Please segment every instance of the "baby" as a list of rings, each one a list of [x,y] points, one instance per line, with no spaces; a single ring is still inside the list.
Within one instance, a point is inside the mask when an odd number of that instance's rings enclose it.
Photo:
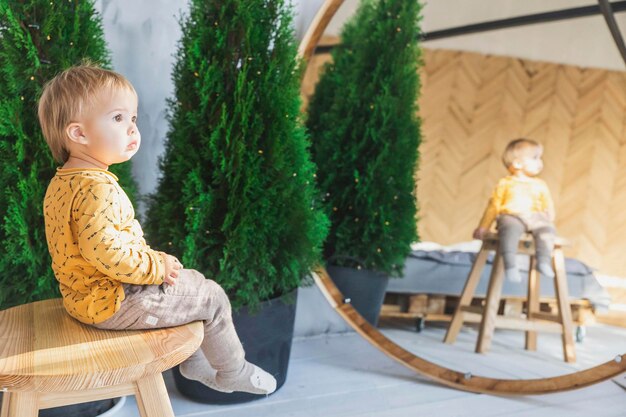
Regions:
[[[503,155],[503,162],[510,174],[499,181],[493,193],[479,226],[473,233],[474,239],[482,239],[496,218],[499,238],[499,249],[504,261],[506,279],[519,283],[521,279],[516,263],[517,248],[521,235],[525,232],[531,232],[535,240],[536,248],[537,270],[545,276],[552,278],[554,274],[551,264],[552,251],[554,247],[554,237],[556,232],[553,223],[555,217],[554,206],[548,187],[544,181],[536,177],[541,171],[543,167],[542,157],[543,147],[535,141],[521,138],[513,141],[508,144]]]
[[[38,114],[43,134],[55,160],[60,164],[46,191],[43,205],[46,237],[55,276],[59,283],[65,309],[75,319],[101,329],[148,329],[176,326],[198,320],[204,321],[204,339],[200,348],[179,367],[181,374],[222,392],[242,391],[258,394],[270,394],[276,389],[276,382],[273,376],[245,360],[245,352],[234,328],[229,299],[221,287],[194,269],[185,269],[176,257],[150,248],[144,239],[131,202],[118,183],[118,178],[108,170],[110,165],[127,161],[139,150],[141,138],[137,125],[138,96],[130,82],[120,74],[88,64],[69,68],[46,83],[39,101]]]

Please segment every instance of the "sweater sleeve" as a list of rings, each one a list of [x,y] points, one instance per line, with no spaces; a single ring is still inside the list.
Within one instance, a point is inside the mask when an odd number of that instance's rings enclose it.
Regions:
[[[479,227],[482,228],[489,229],[499,213],[500,208],[502,204],[503,197],[505,185],[500,181],[493,191],[489,201],[487,207],[479,224]]]
[[[541,199],[543,210],[547,212],[549,217],[551,221],[555,221],[555,212],[554,203],[552,199],[551,194],[547,185],[543,180],[542,183]]]
[[[113,279],[130,284],[160,284],[164,281],[165,269],[164,261],[160,253],[148,247],[143,247],[129,243],[128,234],[120,231],[120,201],[119,192],[113,184],[105,183],[94,183],[87,188],[86,192],[76,198],[72,207],[72,216],[77,226],[77,234],[79,250],[84,259],[101,272]]]

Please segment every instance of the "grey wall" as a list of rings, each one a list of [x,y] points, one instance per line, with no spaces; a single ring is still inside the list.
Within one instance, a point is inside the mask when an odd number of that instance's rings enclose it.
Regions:
[[[186,1],[180,0],[99,0],[96,4],[102,15],[106,40],[111,51],[113,68],[127,77],[134,86],[139,95],[138,124],[142,137],[141,147],[133,159],[133,173],[137,181],[140,193],[152,192],[156,188],[158,174],[157,159],[164,149],[164,141],[168,126],[165,116],[166,98],[172,96],[173,88],[170,76],[174,60],[173,56],[180,33],[177,18],[186,7]],[[142,215],[146,208],[140,203],[136,209]]]
[[[142,135],[142,145],[133,159],[133,174],[136,179],[141,193],[153,192],[157,184],[158,172],[157,159],[164,149],[164,142],[168,127],[165,117],[166,99],[173,94],[171,75],[177,43],[180,36],[179,17],[188,10],[186,0],[98,0],[95,5],[102,15],[106,40],[111,51],[113,68],[127,77],[137,90],[139,97],[139,110],[138,125]],[[324,333],[346,332],[350,330],[340,317],[333,311],[316,287],[307,287],[299,291],[295,331],[295,336],[306,336]],[[317,9],[313,1],[307,1],[306,6],[295,5],[296,18],[293,25],[297,35],[301,37]],[[140,202],[136,208],[138,213],[142,216],[146,209]]]
[[[96,7],[102,15],[106,41],[111,51],[114,70],[123,73],[133,84],[139,95],[139,111],[138,124],[142,137],[142,145],[133,159],[133,173],[138,183],[139,191],[143,194],[153,192],[157,184],[158,174],[157,158],[164,151],[164,142],[168,127],[165,117],[166,99],[173,94],[171,75],[177,43],[180,36],[179,17],[188,11],[188,0],[96,0]],[[318,0],[299,0],[293,3],[295,12],[294,27],[297,37],[301,38],[322,1]],[[141,201],[136,209],[141,216],[146,211]]]
[[[298,292],[294,336],[298,337],[311,336],[328,333],[345,333],[354,331],[334,310],[326,300],[320,290],[315,286],[309,287],[301,287]]]

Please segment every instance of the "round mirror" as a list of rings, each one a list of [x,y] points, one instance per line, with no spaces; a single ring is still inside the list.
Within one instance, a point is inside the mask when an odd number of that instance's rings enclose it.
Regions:
[[[613,71],[457,50],[445,35],[477,32],[476,22],[493,18],[475,15],[486,8],[475,7],[472,15],[455,14],[458,22],[430,16],[443,15],[445,5],[430,5],[423,8],[422,29],[436,35],[424,45],[419,104],[422,138],[416,193],[420,212],[418,227],[422,241],[412,243],[400,278],[390,278],[383,292],[379,318],[356,310],[358,301],[340,291],[329,268],[321,267],[312,275],[328,302],[360,335],[386,354],[419,373],[447,385],[470,391],[513,395],[545,393],[579,388],[617,376],[626,371],[626,329],[620,316],[612,323],[598,319],[619,291],[611,291],[609,283],[625,289],[626,279],[614,278],[589,267],[590,262],[604,266],[607,271],[619,271],[624,261],[619,249],[626,246],[626,235],[613,231],[617,225],[597,213],[620,213],[620,209],[606,206],[620,194],[620,175],[626,164],[618,155],[626,149],[626,133],[620,116],[626,108],[624,104],[613,115],[602,111],[612,107],[611,94],[619,94],[621,104],[626,102],[626,89],[611,86],[626,85],[626,75]],[[545,167],[542,176],[555,196],[557,237],[550,261],[554,277],[538,274],[534,236],[528,233],[521,235],[516,256],[520,280],[511,281],[505,274],[498,235],[492,232],[472,241],[472,230],[477,226],[495,183],[508,173],[499,158],[509,140],[529,136],[543,144]],[[334,15],[346,20],[357,7],[358,1],[325,0],[302,41],[299,52],[306,62],[301,91],[306,105],[332,51],[341,43],[337,31],[324,35]],[[458,47],[467,50],[478,43],[478,36],[503,37],[501,32],[468,36]],[[520,4],[520,11],[531,22],[544,12]],[[483,25],[483,31],[507,23],[507,16],[500,16],[501,22]],[[607,182],[607,186],[592,186],[595,177]],[[521,34],[509,32],[515,44]],[[602,22],[601,14],[588,17]],[[615,126],[614,131],[601,126]],[[336,29],[342,24],[333,20]]]

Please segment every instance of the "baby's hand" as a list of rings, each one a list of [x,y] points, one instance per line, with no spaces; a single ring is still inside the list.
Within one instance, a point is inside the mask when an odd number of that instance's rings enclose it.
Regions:
[[[488,229],[479,227],[480,228],[476,228],[473,233],[473,238],[482,240],[484,236],[488,231]]]
[[[183,266],[177,258],[171,255],[161,252],[165,263],[165,276],[164,281],[170,285],[175,285],[177,279],[179,275],[179,270],[183,268]]]

